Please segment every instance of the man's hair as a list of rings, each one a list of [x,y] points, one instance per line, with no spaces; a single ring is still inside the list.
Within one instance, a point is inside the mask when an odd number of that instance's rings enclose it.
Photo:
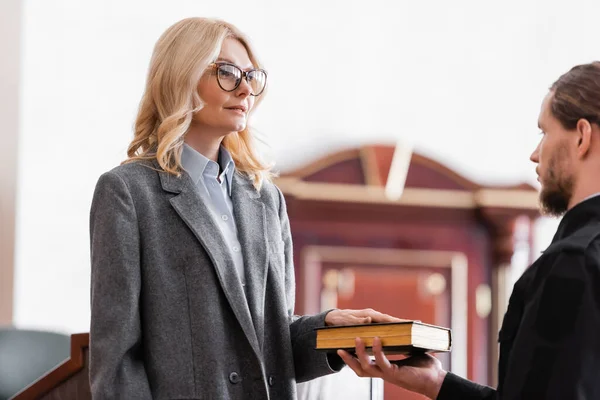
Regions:
[[[552,113],[561,123],[565,129],[572,130],[576,128],[577,122],[581,119],[585,119],[592,123],[600,124],[600,62],[596,61],[591,63],[576,66],[560,77],[550,88],[553,93],[551,108]]]

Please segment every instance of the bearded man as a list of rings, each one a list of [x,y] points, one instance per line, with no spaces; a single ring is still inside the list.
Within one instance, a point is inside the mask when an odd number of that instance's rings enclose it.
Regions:
[[[529,267],[515,284],[499,335],[500,348],[498,385],[496,389],[476,384],[444,370],[437,359],[428,355],[415,356],[396,362],[390,362],[381,350],[381,342],[376,338],[373,347],[374,361],[370,359],[361,340],[357,338],[356,358],[341,350],[337,352],[359,376],[380,378],[433,399],[444,400],[494,399],[553,400],[567,400],[600,399],[600,91],[600,61],[575,67],[560,77],[551,87],[543,101],[538,120],[542,138],[530,158],[537,165],[536,170],[541,187],[540,200],[542,213],[553,216],[563,216],[552,242],[539,258]]]

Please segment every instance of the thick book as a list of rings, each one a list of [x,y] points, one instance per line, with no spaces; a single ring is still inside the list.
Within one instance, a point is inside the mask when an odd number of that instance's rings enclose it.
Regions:
[[[419,321],[405,321],[403,322],[380,323],[340,326],[330,326],[317,328],[316,349],[329,352],[334,352],[340,349],[355,353],[355,337],[361,338],[365,344],[368,353],[372,353],[373,337],[379,337],[382,343],[383,350],[386,355],[403,354],[411,354],[429,352],[451,352],[452,337],[451,339],[451,329],[423,323]]]

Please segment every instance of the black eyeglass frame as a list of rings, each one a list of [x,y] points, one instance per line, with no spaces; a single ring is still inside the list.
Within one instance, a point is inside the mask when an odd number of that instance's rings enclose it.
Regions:
[[[257,94],[251,93],[249,94],[253,96],[258,96],[262,94],[266,87],[268,77],[267,72],[263,69],[253,69],[245,71],[236,65],[228,62],[214,62],[209,66],[216,70],[217,83],[222,90],[226,92],[231,92],[236,91],[244,78],[249,85],[248,74],[254,72],[259,71],[263,73],[265,77],[265,82],[263,87],[261,91]],[[220,81],[219,76],[219,72],[218,70],[221,65],[227,65],[232,67],[240,71],[241,77],[233,89],[228,90],[223,87]]]

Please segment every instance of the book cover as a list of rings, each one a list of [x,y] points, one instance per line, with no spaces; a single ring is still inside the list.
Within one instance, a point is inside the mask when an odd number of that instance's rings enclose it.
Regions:
[[[383,350],[387,355],[420,353],[427,352],[446,352],[451,351],[451,329],[415,321],[404,321],[402,322],[363,324],[359,325],[331,326],[317,328],[316,349],[329,352],[334,352],[341,349],[354,353],[355,349],[355,338],[360,337],[364,342],[368,352],[371,353],[374,337],[379,337],[382,343]]]

